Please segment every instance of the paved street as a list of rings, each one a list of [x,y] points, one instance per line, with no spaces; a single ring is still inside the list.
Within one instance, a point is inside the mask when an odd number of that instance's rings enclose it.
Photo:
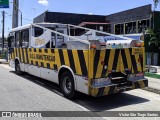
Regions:
[[[106,111],[160,111],[160,95],[158,94],[143,90],[139,89],[130,91],[123,93],[97,98],[90,97],[82,94],[79,95],[78,99],[74,100],[74,101],[64,98],[60,92],[58,86],[52,83],[36,77],[29,75],[19,76],[14,73],[13,69],[11,69],[6,65],[0,64],[0,110],[3,111],[101,111],[96,115],[101,117],[98,118],[98,119],[110,119],[114,119],[112,118],[106,118],[102,116],[101,115],[101,112]],[[152,118],[141,118],[141,120],[146,120]],[[89,119],[96,119],[96,118],[86,118]],[[116,119],[123,119],[121,118],[114,118]],[[155,118],[155,120],[158,120],[158,118]]]

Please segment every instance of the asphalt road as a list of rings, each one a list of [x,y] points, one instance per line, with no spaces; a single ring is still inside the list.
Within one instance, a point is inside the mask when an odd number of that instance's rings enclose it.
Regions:
[[[14,70],[10,69],[7,65],[0,64],[0,111],[99,111],[95,116],[99,117],[97,118],[91,118],[89,117],[85,119],[114,119],[112,118],[105,118],[101,113],[105,111],[160,111],[160,95],[158,94],[143,90],[139,89],[134,90],[118,94],[111,95],[103,97],[97,98],[90,97],[86,95],[82,94],[79,94],[79,97],[73,101],[74,100],[69,100],[63,97],[63,96],[60,92],[59,87],[55,84],[39,78],[26,74],[23,76],[19,76],[15,74]],[[151,119],[153,118],[139,118],[142,120],[146,120]],[[118,120],[120,119],[124,119],[124,118],[113,118]],[[158,120],[158,117],[153,119]],[[81,118],[75,118],[78,119],[83,119]],[[60,118],[63,119],[67,119],[65,118]],[[131,118],[134,119],[138,119],[136,118]],[[127,120],[129,118],[125,118]]]

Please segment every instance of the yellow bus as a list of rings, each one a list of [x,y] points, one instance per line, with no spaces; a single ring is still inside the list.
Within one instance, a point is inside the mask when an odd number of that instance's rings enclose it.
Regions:
[[[53,23],[38,23],[36,24],[30,24],[16,28],[12,29],[9,34],[8,38],[8,42],[10,61],[10,66],[14,68],[17,74],[21,74],[24,72],[26,72],[33,75],[56,83],[60,86],[61,90],[65,97],[70,99],[75,97],[77,91],[91,96],[98,97],[125,91],[134,89],[139,88],[143,88],[148,86],[148,80],[144,77],[145,65],[144,47],[129,46],[125,47],[117,48],[113,42],[114,47],[107,47],[107,43],[99,39],[98,38],[97,33],[105,36],[117,36],[111,34],[99,31],[81,27],[73,25]]]

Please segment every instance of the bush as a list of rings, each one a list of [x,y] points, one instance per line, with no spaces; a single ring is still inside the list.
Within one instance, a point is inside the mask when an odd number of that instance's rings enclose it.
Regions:
[[[160,79],[160,75],[154,73],[150,73],[146,72],[145,75],[147,77],[155,78]]]

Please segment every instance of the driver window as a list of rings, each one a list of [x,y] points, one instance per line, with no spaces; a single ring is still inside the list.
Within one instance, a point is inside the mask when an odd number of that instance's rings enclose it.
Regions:
[[[29,29],[25,29],[27,30],[23,30],[21,33],[22,35],[22,47],[28,47],[29,45]]]
[[[12,35],[8,37],[8,47],[14,48],[15,44],[14,40],[14,36]],[[11,32],[11,34],[12,34],[12,33]]]
[[[18,30],[15,34],[15,47],[19,47],[20,43],[20,32]]]

